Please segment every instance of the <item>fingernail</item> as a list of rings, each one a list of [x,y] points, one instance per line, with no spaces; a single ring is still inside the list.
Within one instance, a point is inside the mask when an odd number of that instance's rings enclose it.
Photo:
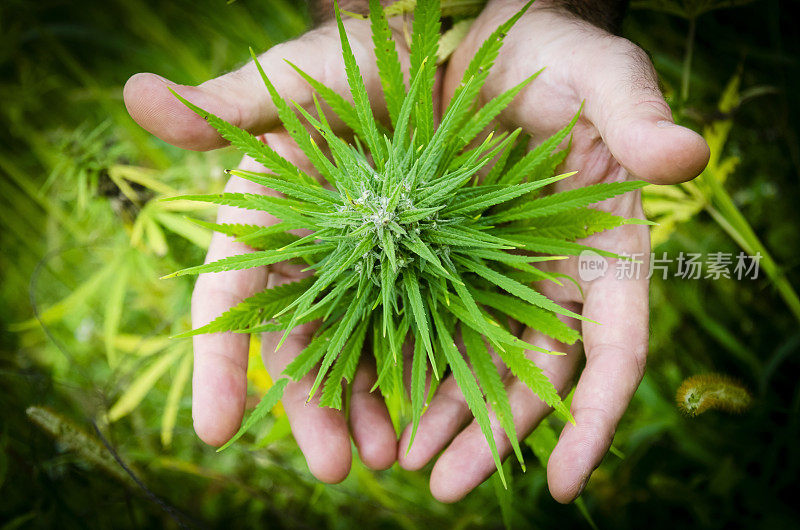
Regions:
[[[675,123],[667,120],[661,120],[656,123],[656,127],[662,128],[675,127],[676,125]]]

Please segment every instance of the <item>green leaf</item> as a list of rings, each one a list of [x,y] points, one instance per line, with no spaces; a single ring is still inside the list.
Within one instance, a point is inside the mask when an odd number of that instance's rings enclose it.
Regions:
[[[470,142],[482,131],[509,105],[519,92],[530,84],[543,70],[540,70],[535,73],[517,85],[499,95],[480,107],[476,113],[471,116],[463,126],[458,134],[459,143],[454,143],[456,148],[461,148]]]
[[[425,404],[425,393],[427,366],[427,358],[421,337],[416,335],[412,360],[411,383],[410,395],[411,399],[412,415],[412,429],[407,450],[410,451],[414,439],[418,428]]]
[[[554,385],[534,362],[527,357],[521,348],[509,348],[497,353],[506,365],[514,375],[527,386],[543,401],[549,406],[555,409],[558,414],[567,421],[574,423],[574,419],[560,397]]]
[[[454,99],[462,92],[466,92],[466,96],[469,101],[476,101],[479,93],[484,84],[502,46],[504,38],[516,22],[527,10],[531,4],[532,0],[496,29],[483,43],[471,60],[463,75],[461,84],[456,89],[452,99]],[[471,85],[467,83],[474,78],[476,82]]]
[[[300,212],[306,211],[311,212],[315,211],[313,205],[300,201],[278,197],[247,193],[220,193],[218,194],[205,194],[185,195],[172,198],[165,198],[163,201],[186,200],[231,206],[247,209],[264,211],[283,220],[300,223],[308,227],[315,227],[314,221]]]
[[[449,216],[462,215],[477,211],[483,211],[492,206],[502,203],[531,192],[547,185],[561,180],[574,174],[575,173],[567,173],[538,181],[510,186],[491,192],[477,196],[471,199],[456,203],[451,207],[446,210],[442,213]]]
[[[517,220],[536,218],[554,214],[574,208],[584,207],[643,187],[648,184],[643,181],[624,181],[626,182],[601,183],[558,193],[534,199],[514,208],[488,218],[486,222],[507,222]]]
[[[558,132],[527,153],[502,176],[498,181],[502,184],[516,184],[525,180],[538,180],[530,177],[540,166],[546,166],[548,162],[553,156],[555,151],[565,138],[570,134],[578,120],[582,110],[583,104],[568,124]]]
[[[637,219],[627,219],[604,211],[591,208],[581,208],[538,218],[530,227],[531,235],[537,237],[546,237],[571,241],[577,239],[584,238],[593,234],[625,225],[632,224],[653,225],[648,221]]]
[[[369,320],[364,319],[359,325],[344,347],[326,381],[320,400],[320,406],[328,407],[341,410],[342,406],[342,380],[348,383],[352,382],[360,357],[361,351],[364,341]]]
[[[454,343],[452,338],[438,313],[435,310],[432,314],[434,323],[439,341],[457,384],[462,393],[469,408],[475,418],[489,445],[494,461],[504,485],[506,484],[501,461],[494,438],[488,413],[481,391],[472,373]]]
[[[422,78],[420,91],[423,96],[417,99],[414,111],[417,135],[417,139],[420,145],[427,145],[433,135],[433,105],[432,98],[439,38],[441,10],[439,0],[418,0],[414,16],[410,61],[410,71],[412,78],[416,76],[418,72],[422,72]]]
[[[103,335],[107,358],[109,366],[115,367],[117,362],[116,348],[114,343],[118,333],[123,314],[125,297],[129,283],[130,268],[123,261],[123,266],[119,268],[106,295],[106,300],[103,323]]]
[[[397,52],[394,38],[386,17],[379,0],[370,0],[369,3],[373,42],[375,47],[376,62],[392,126],[396,126],[402,104],[405,97],[405,88],[401,66]]]
[[[226,311],[209,323],[191,331],[179,334],[174,338],[183,338],[206,333],[213,333],[247,329],[251,328],[270,318],[283,307],[287,305],[310,287],[314,279],[310,277],[298,281],[275,286],[247,298],[238,304]]]
[[[299,257],[307,257],[330,250],[336,246],[328,243],[320,243],[285,251],[277,250],[269,250],[231,256],[211,263],[187,268],[167,275],[162,278],[170,278],[192,274],[196,274],[237,270],[268,265]]]
[[[524,471],[525,466],[518,439],[508,396],[505,387],[498,371],[494,364],[484,341],[480,335],[468,327],[462,326],[461,330],[465,348],[473,370],[499,423],[503,428]]]
[[[345,31],[338,5],[334,3],[335,15],[341,43],[346,75],[353,99],[355,108],[363,133],[365,141],[368,145],[378,167],[382,167],[386,155],[383,150],[383,146],[379,138],[378,131],[365,85]]]
[[[337,326],[321,364],[316,378],[309,392],[308,400],[311,399],[321,384],[330,367],[342,351],[345,342],[350,336],[365,311],[369,305],[368,300],[369,293],[363,293],[360,299],[352,301],[348,307],[346,312]]]
[[[298,117],[284,99],[278,94],[277,90],[266,75],[260,63],[253,50],[251,49],[251,56],[277,110],[278,116],[285,129],[321,175],[331,184],[335,184],[336,178],[329,161],[319,149]]]
[[[295,381],[299,381],[309,373],[318,363],[326,352],[335,328],[331,327],[321,333],[316,335],[311,341],[287,366],[284,370],[282,374]]]
[[[589,250],[595,252],[604,257],[619,258],[625,259],[624,257],[617,254],[585,245],[567,241],[551,238],[531,236],[519,234],[513,234],[514,239],[519,241],[525,250],[555,255],[579,255],[581,252]]]
[[[289,381],[287,378],[279,378],[269,389],[262,399],[237,432],[231,439],[217,450],[217,452],[221,451],[229,447],[250,429],[266,417],[282,398],[285,388]]]
[[[234,176],[243,178],[284,194],[290,196],[328,208],[332,208],[342,204],[340,197],[336,194],[319,186],[310,186],[304,183],[300,184],[277,178],[271,177],[270,175],[248,171],[240,170],[228,170],[227,173]]]
[[[468,270],[475,273],[505,290],[510,293],[536,306],[550,311],[577,319],[591,322],[592,321],[583,316],[563,308],[540,293],[492,269],[481,263],[461,257],[457,255],[453,257]]]
[[[317,182],[291,163],[282,157],[255,136],[244,130],[237,127],[191,103],[170,88],[173,95],[186,106],[202,117],[236,148],[268,169],[288,180],[294,180],[308,183]]]
[[[581,338],[578,331],[564,323],[553,313],[513,297],[494,292],[481,290],[475,290],[471,292],[478,302],[498,310],[527,326],[566,344],[573,344]]]
[[[421,336],[434,371],[434,376],[438,381],[439,377],[434,360],[430,328],[428,318],[428,312],[423,303],[419,282],[417,276],[413,271],[406,269],[402,274],[404,287],[418,331]]]
[[[303,77],[331,108],[338,117],[350,128],[358,135],[363,138],[364,136],[358,116],[353,105],[338,93],[312,77],[290,61],[286,61],[297,73]]]
[[[176,373],[169,390],[162,415],[161,428],[161,442],[164,447],[170,447],[179,410],[180,401],[184,394],[184,391],[191,378],[193,356],[190,351],[187,350],[180,362]]]

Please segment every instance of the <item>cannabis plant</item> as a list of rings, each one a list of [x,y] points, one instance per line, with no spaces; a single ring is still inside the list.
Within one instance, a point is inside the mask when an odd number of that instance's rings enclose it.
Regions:
[[[508,330],[509,317],[565,343],[574,343],[580,336],[556,315],[585,320],[581,315],[562,308],[529,285],[534,281],[561,281],[531,264],[578,253],[585,248],[573,240],[631,221],[586,206],[642,186],[637,182],[608,183],[542,196],[542,189],[570,175],[553,175],[567,150],[558,150],[578,118],[529,153],[521,131],[477,137],[537,74],[481,106],[478,96],[506,35],[528,6],[495,30],[472,59],[437,128],[434,123],[432,97],[440,24],[439,1],[417,1],[410,47],[410,85],[407,90],[386,14],[375,0],[370,1],[370,17],[376,58],[391,125],[376,121],[339,12],[335,12],[352,103],[296,67],[315,91],[316,115],[280,96],[253,56],[284,127],[327,183],[323,185],[251,135],[175,95],[235,146],[270,170],[265,174],[230,169],[229,173],[283,193],[285,197],[232,193],[178,197],[268,212],[282,221],[269,227],[206,223],[210,227],[259,250],[180,271],[172,275],[208,273],[268,265],[287,260],[302,260],[314,274],[308,278],[261,291],[190,334],[234,331],[249,333],[283,331],[283,338],[299,324],[321,319],[321,326],[310,343],[288,367],[234,439],[266,413],[277,402],[288,380],[298,380],[319,366],[309,399],[320,390],[320,406],[342,408],[342,381],[351,382],[365,346],[370,344],[377,366],[377,387],[387,398],[403,394],[404,342],[413,341],[410,394],[412,429],[415,433],[426,403],[425,389],[428,370],[433,375],[429,396],[447,370],[451,371],[491,448],[498,470],[501,462],[490,427],[489,406],[504,428],[518,458],[522,460],[507,395],[490,354],[490,346],[517,377],[568,420],[572,418],[545,374],[525,355],[526,349],[554,353],[523,341]],[[352,144],[331,129],[317,95],[354,131]],[[324,139],[327,150],[313,141],[302,119]],[[466,360],[454,343],[458,334],[464,339]],[[291,233],[299,228],[312,231],[302,238]]]

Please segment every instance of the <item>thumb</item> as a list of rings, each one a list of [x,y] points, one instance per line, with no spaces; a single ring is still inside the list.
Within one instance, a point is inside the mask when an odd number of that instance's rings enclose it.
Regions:
[[[636,177],[657,184],[673,184],[690,180],[701,173],[709,160],[709,148],[703,137],[690,129],[675,124],[669,107],[659,90],[655,72],[645,52],[625,39],[614,38],[612,46],[622,48],[599,54],[606,60],[597,61],[598,55],[594,57],[590,68],[594,75],[585,76],[586,83],[580,91],[586,105],[586,116],[594,124],[613,157],[630,173]]]
[[[139,125],[162,140],[181,148],[195,150],[208,150],[225,146],[227,142],[203,119],[181,103],[170,92],[170,88],[199,107],[227,121],[256,135],[268,132],[280,126],[276,109],[256,67],[252,61],[241,68],[196,86],[180,85],[153,73],[139,73],[132,76],[125,85],[123,95],[128,112]],[[335,28],[328,25],[309,32],[298,39],[277,45],[260,56],[259,62],[281,96],[308,109],[313,108],[312,92],[308,84],[286,61],[290,61],[307,73],[349,99],[350,95],[346,82],[339,38]],[[351,42],[362,37],[363,30],[361,21],[353,20],[347,30]]]

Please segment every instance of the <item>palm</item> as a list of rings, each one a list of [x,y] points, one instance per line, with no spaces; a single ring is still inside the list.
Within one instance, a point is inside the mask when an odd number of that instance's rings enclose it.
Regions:
[[[566,169],[581,169],[571,186],[628,178],[629,174],[655,182],[671,182],[695,176],[706,162],[707,148],[697,136],[680,127],[655,131],[655,119],[670,121],[669,111],[655,86],[652,69],[635,46],[552,11],[528,12],[509,36],[482,95],[489,99],[546,65],[549,69],[521,94],[499,119],[498,128],[522,127],[537,142],[564,126],[585,99],[587,107],[574,132],[573,149],[565,163]],[[604,325],[582,327],[588,362],[577,387],[572,408],[578,426],[568,427],[551,459],[550,490],[562,502],[573,498],[610,443],[617,422],[641,377],[647,338],[647,294],[645,281],[615,282],[613,275],[582,285],[583,295],[573,287],[543,286],[546,295]],[[264,140],[289,161],[310,171],[309,165],[285,132],[280,132],[277,114],[251,62],[240,70],[194,87],[176,85],[151,74],[136,74],[125,86],[125,102],[132,116],[146,129],[178,147],[200,150],[222,147],[225,143],[204,121],[177,102],[166,88],[170,86],[187,99],[238,126],[264,136]],[[294,435],[314,475],[327,482],[341,481],[349,472],[351,435],[365,464],[376,469],[386,468],[399,456],[396,436],[383,401],[369,391],[375,378],[373,366],[360,366],[353,383],[348,419],[341,411],[305,405],[313,375],[287,386],[283,401]],[[449,444],[433,470],[431,492],[442,500],[457,500],[495,470],[488,446],[476,423],[461,429],[471,416],[453,379],[442,382],[420,425],[414,447],[407,454],[408,431],[401,438],[399,457],[403,467],[418,468]],[[237,431],[245,407],[248,339],[244,334],[218,333],[195,337],[193,412],[196,432],[206,442],[220,446]],[[327,24],[293,41],[274,47],[261,57],[261,62],[280,93],[311,111],[314,105],[309,87],[282,59],[288,59],[342,95],[349,96],[336,30]],[[238,302],[263,288],[298,278],[300,268],[283,264],[266,268],[201,275],[194,292],[192,313],[195,326],[202,326]],[[440,77],[442,94],[451,95],[478,43],[522,5],[518,2],[490,2]],[[367,22],[349,19],[346,28],[378,118],[384,108]],[[563,393],[569,387],[580,354],[528,329],[520,331],[524,339],[543,347],[571,352],[566,358],[530,354]],[[506,378],[517,433],[526,435],[549,411],[523,383]],[[297,327],[277,354],[273,350],[278,337],[265,336],[264,360],[270,373],[279,373],[306,346],[315,324]],[[647,232],[642,227],[624,226],[588,243],[618,253],[645,252],[648,246]],[[223,207],[219,210],[219,223],[273,224],[277,220],[262,213]],[[217,232],[209,249],[208,261],[249,251],[247,247]],[[601,206],[626,217],[642,216],[639,197],[631,194]],[[225,191],[252,193],[275,193],[240,179],[231,179]],[[400,29],[395,27],[401,63],[408,64],[408,54]],[[494,426],[499,449],[506,454],[510,448],[501,427]],[[574,259],[559,263],[560,271],[576,276]],[[251,159],[243,160],[244,169],[261,170]],[[630,88],[633,71],[640,85]]]
[[[559,182],[555,191],[604,182],[639,178],[658,183],[679,181],[694,177],[706,165],[707,147],[695,133],[672,125],[669,109],[658,91],[654,71],[641,50],[627,41],[553,10],[529,11],[510,32],[481,95],[486,102],[543,68],[547,67],[498,118],[498,129],[522,128],[536,144],[564,127],[584,103],[582,115],[573,131],[571,150],[563,165],[564,171],[579,171],[575,177]],[[549,298],[599,323],[583,323],[581,330],[587,363],[576,388],[571,411],[577,424],[567,426],[547,466],[551,492],[556,499],[566,503],[579,494],[587,478],[609,447],[617,424],[643,375],[648,335],[647,259],[650,246],[646,226],[629,225],[588,237],[581,243],[612,252],[639,256],[642,276],[624,281],[616,277],[614,260],[610,260],[606,275],[593,281],[580,281],[577,258],[551,263],[550,270],[577,278],[579,287],[567,280],[562,287],[547,281],[538,286]],[[432,472],[431,489],[436,497],[445,501],[457,501],[494,471],[490,451],[475,422],[460,430],[469,417],[458,389],[444,382],[423,419],[413,447],[407,455],[402,450],[408,431],[401,440],[400,462],[405,468],[418,469],[444,449]],[[442,82],[445,101],[452,94],[469,62],[486,35],[520,8],[515,2],[489,4],[451,60]],[[566,358],[528,353],[562,393],[569,392],[581,354],[579,347],[562,345],[530,329],[523,329],[522,339],[541,346],[568,352]],[[518,435],[526,436],[551,410],[513,376],[505,378]],[[621,216],[644,218],[639,192],[609,200],[597,206]],[[510,445],[499,425],[494,431],[499,450],[508,455]]]

